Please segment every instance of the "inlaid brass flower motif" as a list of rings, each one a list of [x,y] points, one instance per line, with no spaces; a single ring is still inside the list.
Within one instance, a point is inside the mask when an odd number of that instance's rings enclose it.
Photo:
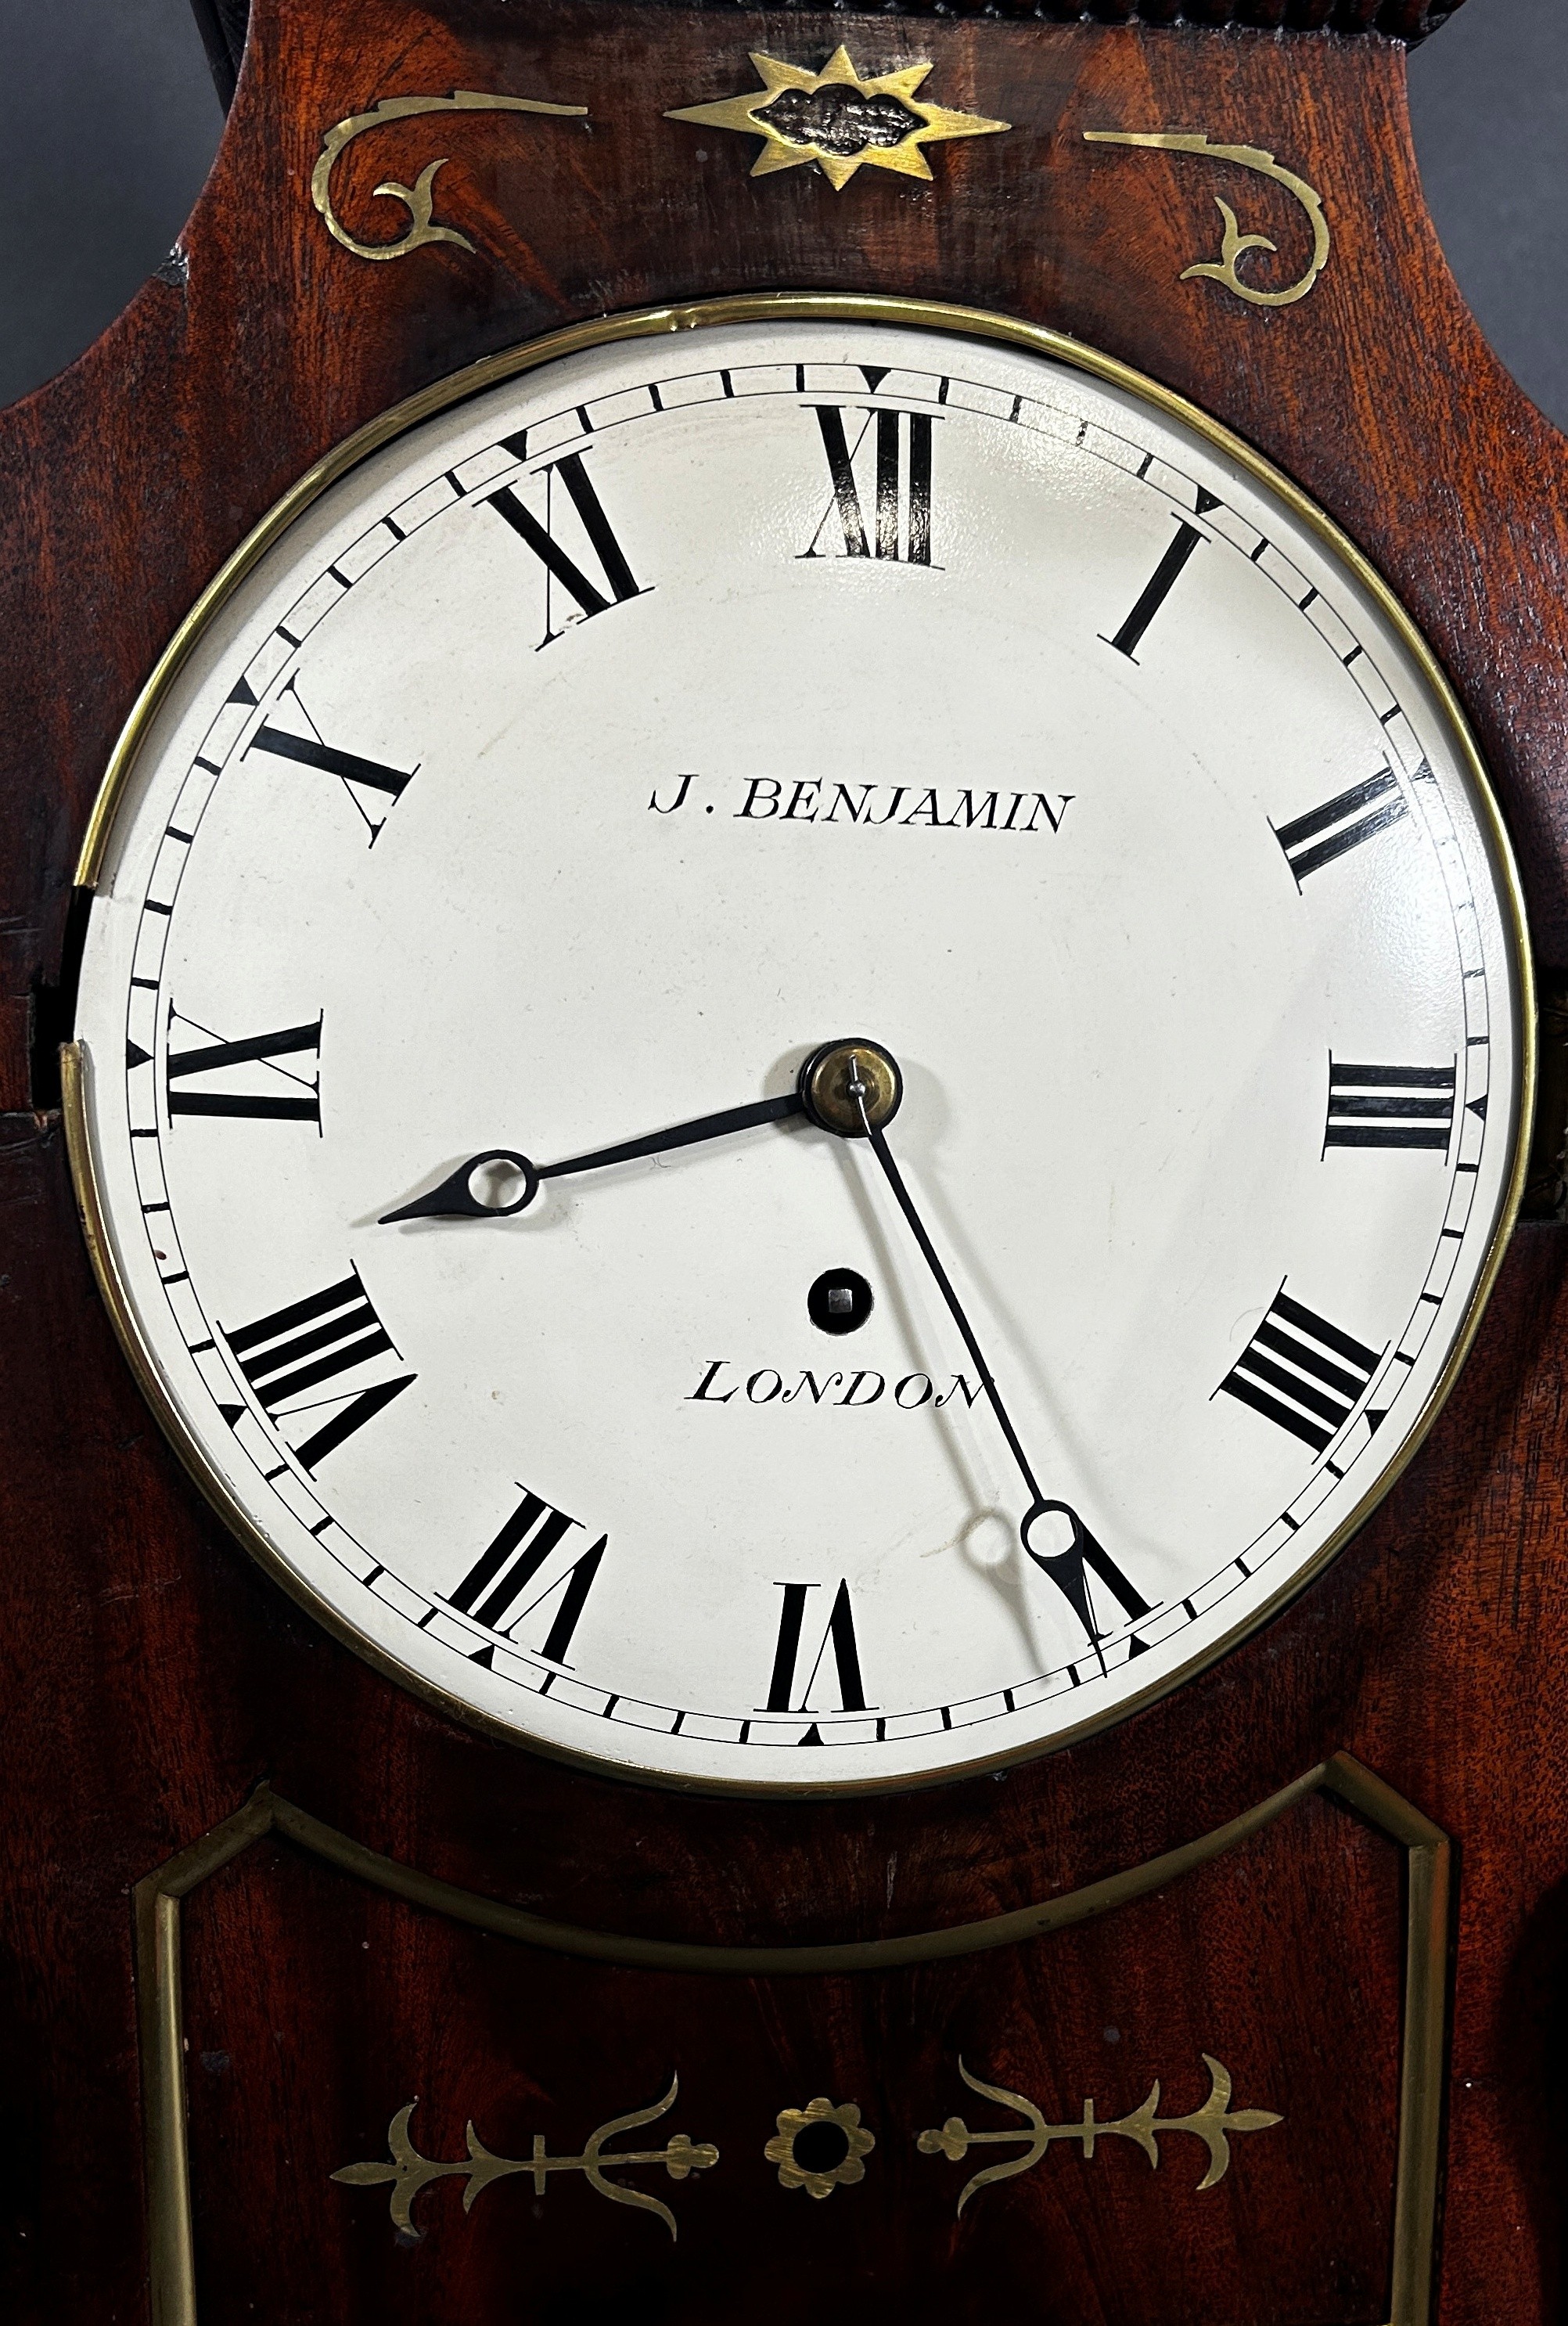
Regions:
[[[825,2199],[835,2186],[856,2183],[865,2177],[865,2158],[876,2145],[874,2135],[861,2126],[859,2107],[851,2102],[834,2106],[827,2098],[814,2098],[804,2109],[785,2108],[777,2114],[775,2136],[765,2145],[765,2155],[778,2166],[779,2183],[786,2189],[804,2187],[812,2198]]]

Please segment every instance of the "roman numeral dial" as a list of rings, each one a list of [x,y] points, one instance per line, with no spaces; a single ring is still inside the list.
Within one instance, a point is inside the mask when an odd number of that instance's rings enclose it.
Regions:
[[[71,1141],[105,1277],[191,1461],[259,1550],[380,1665],[492,1733],[643,1782],[797,1794],[924,1786],[1071,1744],[1182,1689],[1319,1572],[1410,1456],[1468,1344],[1508,1231],[1529,1101],[1529,979],[1504,829],[1433,663],[1359,558],[1266,465],[1118,368],[1018,324],[801,293],[614,319],[495,359],[405,406],[182,632],[179,677],[131,729],[88,835]],[[807,171],[758,200],[816,202]]]

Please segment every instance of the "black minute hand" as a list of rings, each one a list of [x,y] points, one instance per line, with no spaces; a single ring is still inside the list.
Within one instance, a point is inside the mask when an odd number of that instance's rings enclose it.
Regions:
[[[1032,1500],[1019,1527],[1021,1547],[1065,1596],[1098,1655],[1102,1633],[1095,1619],[1087,1577],[1091,1572],[1135,1620],[1151,1612],[1149,1605],[1068,1503],[1043,1497],[1037,1479],[951,1281],[911,1197],[881,1130],[871,1125],[861,1099],[859,1103],[867,1139],[965,1344]],[[1057,1513],[1068,1521],[1071,1539],[1060,1551],[1046,1552],[1033,1549],[1028,1537],[1037,1522]]]
[[[427,1195],[381,1217],[380,1224],[432,1217],[510,1217],[529,1206],[545,1179],[582,1173],[676,1149],[789,1117],[804,1111],[800,1094],[793,1093],[695,1119],[617,1144],[537,1167],[528,1158],[511,1150],[488,1150],[469,1158]],[[522,1193],[506,1204],[486,1203],[474,1195],[471,1184],[475,1173],[487,1165],[506,1166],[524,1181]]]

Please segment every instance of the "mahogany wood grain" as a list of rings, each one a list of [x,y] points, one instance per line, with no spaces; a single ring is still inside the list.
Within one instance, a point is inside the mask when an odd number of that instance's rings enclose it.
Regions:
[[[9,2316],[60,2321],[140,2319],[145,2299],[129,1885],[237,1808],[260,1778],[345,1831],[458,1884],[582,1922],[730,1941],[874,1936],[976,1918],[1093,1880],[1202,1833],[1342,1747],[1455,1836],[1461,1853],[1442,2303],[1444,2326],[1545,2326],[1562,2305],[1568,1726],[1568,1230],[1521,1229],[1471,1362],[1426,1448],[1374,1521],[1296,1606],[1199,1683],[1108,1735],[992,1782],[826,1806],[686,1799],[578,1775],[445,1723],[316,1631],[206,1512],[139,1400],[91,1285],[46,1080],[30,1079],[30,1028],[63,976],[72,860],[113,737],[164,640],[227,551],[312,459],[386,405],[486,351],[600,311],[760,287],[881,289],[1000,308],[1080,334],[1192,395],[1292,472],[1379,562],[1436,645],[1481,731],[1518,849],[1542,959],[1568,966],[1568,449],[1498,368],[1455,293],[1424,209],[1405,115],[1403,49],[1372,37],[644,6],[628,0],[255,0],[244,71],[212,177],[181,243],[189,280],[154,281],[79,365],[0,418],[0,1688],[6,1736],[0,1959],[9,2056],[0,2169]],[[1213,1915],[1075,1935],[1058,1981],[1029,1950],[931,1973],[783,1990],[591,1975],[434,1924],[276,1853],[237,1867],[190,1906],[194,2158],[206,2321],[491,2319],[537,2281],[562,2317],[780,2318],[815,2293],[917,2321],[1022,2307],[1042,2321],[1160,2326],[1220,2315],[1184,2289],[1211,2247],[1229,2319],[1276,2326],[1372,2326],[1382,2293],[1396,1938],[1378,1856],[1313,1814],[1273,1834],[1241,1889],[1216,1867]],[[691,2136],[722,2120],[725,2167],[678,2195],[682,2242],[570,2188],[492,2191],[466,2228],[450,2189],[432,2194],[440,2235],[403,2254],[373,2193],[322,2187],[323,2166],[370,2154],[402,2099],[445,2154],[469,2108],[496,2147],[539,2129],[561,2143],[652,2097],[675,2065]],[[1229,2182],[1199,2200],[1177,2150],[1154,2180],[1131,2148],[1090,2162],[1057,2149],[1028,2181],[982,2195],[951,2236],[951,2168],[913,2151],[920,2106],[983,2117],[955,2083],[960,2042],[978,2070],[1063,2109],[1131,2107],[1156,2073],[1195,2105],[1200,2047],[1237,2070],[1239,2103],[1285,2107],[1289,2127],[1240,2143]],[[865,172],[841,196],[809,170],[753,182],[750,142],[664,121],[663,111],[747,87],[749,48],[818,62],[842,40],[868,70],[929,56],[938,100],[1013,121],[1011,135],[937,150],[931,187]],[[1191,163],[1082,144],[1083,128],[1172,125],[1267,146],[1325,192],[1335,238],[1329,268],[1297,306],[1258,311],[1179,272],[1214,247],[1213,187]],[[325,126],[382,95],[504,88],[590,107],[590,123],[478,117],[390,128],[345,158],[338,199],[359,232],[387,233],[372,187],[450,152],[439,205],[478,245],[367,265],[329,240],[305,190]],[[874,2107],[884,2176],[818,2204],[779,2190],[759,2156],[775,2109],[823,2091]],[[1259,181],[1254,213],[1299,272],[1302,219]]]
[[[1464,0],[1090,0],[1090,5],[1076,0],[889,0],[886,14],[916,16],[979,14],[1059,22],[1128,22],[1164,25],[1183,23],[1211,27],[1229,23],[1270,29],[1331,30],[1342,33],[1373,31],[1415,44],[1449,20]],[[231,102],[243,53],[250,0],[190,0],[223,103]],[[718,10],[736,6],[740,0],[698,0]],[[779,0],[784,8],[804,5],[803,0]]]

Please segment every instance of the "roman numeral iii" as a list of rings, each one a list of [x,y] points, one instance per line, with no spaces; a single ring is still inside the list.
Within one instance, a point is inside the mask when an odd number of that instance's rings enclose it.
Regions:
[[[322,1020],[232,1041],[190,1042],[182,1030],[176,1047],[176,1027],[200,1032],[189,1019],[179,1019],[170,1005],[170,1043],[166,1061],[166,1093],[169,1115],[242,1118],[257,1121],[309,1121],[320,1128],[319,1065]],[[299,1062],[283,1067],[281,1059]]]
[[[1336,1062],[1331,1056],[1324,1148],[1408,1149],[1445,1153],[1451,1139],[1456,1100],[1456,1068],[1377,1065]]]
[[[868,1708],[848,1579],[840,1582],[825,1627],[803,1687],[798,1684],[798,1673],[810,1594],[821,1586],[799,1581],[779,1584],[783,1598],[765,1710],[775,1713],[807,1712],[814,1708],[812,1703],[824,1661],[830,1655],[836,1679],[840,1709],[862,1712]]]
[[[1391,769],[1386,767],[1375,776],[1287,823],[1273,828],[1298,887],[1313,873],[1406,817],[1409,808]]]
[[[303,735],[264,719],[246,748],[245,758],[257,750],[339,779],[349,800],[366,825],[373,846],[389,813],[418,769],[403,770],[325,741],[299,696],[296,681],[292,678],[281,694],[292,697],[293,711],[312,731]]]
[[[335,1385],[375,1358],[397,1353],[354,1268],[345,1279],[239,1328],[218,1326],[268,1419],[276,1422],[329,1405],[338,1409],[293,1452],[305,1469],[311,1470],[401,1394],[416,1377],[412,1373],[356,1389]],[[311,1398],[311,1391],[326,1390],[325,1397]]]
[[[875,558],[929,566],[932,562],[932,417],[927,414],[874,408],[866,414],[851,448],[846,435],[844,408],[835,405],[813,405],[832,486],[832,497],[803,556],[809,559],[829,554],[864,558]],[[868,533],[854,464],[868,437],[875,439],[874,535]],[[844,544],[839,552],[821,549],[822,535],[836,528]]]
[[[543,1497],[525,1488],[521,1501],[454,1590],[447,1595],[450,1604],[486,1627],[515,1637],[516,1627],[548,1599],[560,1593],[540,1654],[547,1661],[565,1664],[572,1638],[607,1549],[608,1538],[603,1535],[566,1564],[524,1605],[524,1595],[566,1536],[581,1523],[550,1505]],[[487,1661],[491,1651],[484,1649],[475,1660]]]
[[[581,454],[573,452],[536,473],[543,477],[543,521],[526,506],[516,485],[509,484],[484,497],[540,561],[545,571],[545,627],[541,647],[564,634],[553,622],[552,586],[558,585],[576,605],[582,619],[591,619],[643,594],[607,516]],[[559,480],[602,578],[597,583],[557,536],[561,516],[555,489]]]
[[[1235,1366],[1219,1388],[1322,1454],[1348,1420],[1381,1361],[1381,1352],[1374,1351],[1287,1295],[1282,1289]]]

